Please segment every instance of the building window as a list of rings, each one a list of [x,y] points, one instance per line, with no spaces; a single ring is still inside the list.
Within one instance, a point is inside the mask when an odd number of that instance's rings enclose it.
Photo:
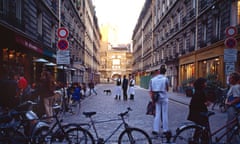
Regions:
[[[176,44],[176,52],[179,53],[180,51],[180,50],[179,47],[180,49],[179,45],[179,41],[177,39]]]
[[[181,24],[180,23],[181,21],[181,15],[180,10],[177,15],[177,23]]]
[[[187,51],[186,50],[187,48],[187,39],[185,35],[183,38],[183,50]]]
[[[192,0],[192,8],[196,8],[196,1],[194,0]]]
[[[55,32],[56,34],[55,29],[55,25],[52,25],[51,32],[51,43],[54,44],[55,44]]]
[[[6,15],[7,9],[7,0],[0,0],[0,15]]]
[[[42,12],[38,12],[37,19],[37,26],[38,34],[42,35]]]
[[[220,32],[221,28],[220,30],[221,26],[221,20],[220,16],[216,16],[214,22],[215,20],[215,25],[214,29],[215,27],[214,31],[215,37],[219,39],[220,37]]]
[[[192,46],[190,47],[195,46],[196,42],[195,37],[196,39],[196,35],[194,30],[192,30],[191,33],[190,42],[190,46]]]
[[[164,57],[164,49],[161,49],[161,55],[159,58],[159,60],[161,56],[162,60]]]
[[[207,38],[207,24],[204,23],[203,26],[203,42],[206,42]]]
[[[22,1],[21,0],[17,0],[16,3],[16,16],[17,20],[19,20],[20,23],[22,19]]]
[[[162,12],[164,15],[165,11],[165,3],[162,3]]]

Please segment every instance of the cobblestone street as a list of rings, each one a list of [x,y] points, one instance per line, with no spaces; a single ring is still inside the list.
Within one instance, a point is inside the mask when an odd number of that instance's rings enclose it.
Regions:
[[[83,112],[95,111],[98,113],[93,117],[96,121],[100,121],[118,118],[118,114],[125,111],[127,107],[131,107],[132,109],[129,116],[127,120],[130,126],[137,127],[143,129],[152,137],[151,133],[152,129],[153,117],[154,116],[146,115],[146,106],[149,102],[150,98],[148,94],[148,90],[140,88],[141,87],[136,87],[136,92],[135,99],[131,100],[123,101],[121,96],[121,100],[115,100],[114,90],[115,88],[113,84],[100,84],[96,86],[97,95],[92,95],[86,98],[82,101],[81,108],[79,115],[75,115],[67,114],[65,117],[65,122],[69,122],[80,123],[88,122],[89,119],[84,117]],[[169,105],[169,127],[174,135],[177,127],[182,123],[187,121],[186,119],[188,111],[188,105],[190,98],[185,97],[183,94],[169,93],[170,100]],[[97,124],[97,128],[98,132],[101,137],[106,138],[110,135],[114,128],[116,128],[120,121],[115,121],[111,122]],[[226,118],[225,114],[215,111],[219,114],[215,116],[214,115],[212,120],[216,121],[216,119],[222,119],[222,121],[212,122],[214,129],[220,124],[224,123]],[[110,143],[116,143],[117,137],[119,133],[116,133],[110,141]],[[105,89],[111,89],[112,93],[111,95],[107,95],[102,91]],[[156,144],[161,143],[159,139],[153,139],[153,143]]]

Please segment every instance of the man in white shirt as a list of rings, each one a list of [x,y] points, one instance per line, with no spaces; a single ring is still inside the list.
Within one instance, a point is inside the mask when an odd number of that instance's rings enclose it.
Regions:
[[[163,129],[163,133],[167,133],[169,131],[168,124],[168,97],[167,93],[169,88],[169,83],[167,77],[165,76],[166,70],[165,65],[162,65],[160,68],[160,73],[155,74],[155,76],[150,80],[149,85],[149,89],[151,97],[155,103],[156,105],[156,112],[153,125],[153,129],[152,134],[157,135],[159,134],[160,130],[160,120],[162,120]]]

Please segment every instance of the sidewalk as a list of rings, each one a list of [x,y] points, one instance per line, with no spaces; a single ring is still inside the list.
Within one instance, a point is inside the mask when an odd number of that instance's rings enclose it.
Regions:
[[[187,105],[189,105],[191,98],[192,97],[187,97],[184,93],[170,92],[169,93],[169,99],[170,99],[177,102]]]

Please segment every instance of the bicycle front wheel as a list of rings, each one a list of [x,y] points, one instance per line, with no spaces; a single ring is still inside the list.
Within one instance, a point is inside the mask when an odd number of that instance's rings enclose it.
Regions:
[[[79,127],[77,128],[73,128],[68,130],[67,132],[69,139],[72,142],[70,143],[83,144],[95,144],[94,138],[93,137],[91,133],[87,130],[83,128]]]
[[[182,129],[181,129],[178,131],[177,132],[173,139],[173,142],[177,144],[199,144],[201,143],[201,139],[202,133],[201,135],[202,128],[201,130],[198,126],[192,125],[191,126],[187,126]]]
[[[146,132],[138,128],[129,128],[125,130],[120,134],[120,135],[118,139],[118,144],[152,144],[151,138],[149,136]]]

